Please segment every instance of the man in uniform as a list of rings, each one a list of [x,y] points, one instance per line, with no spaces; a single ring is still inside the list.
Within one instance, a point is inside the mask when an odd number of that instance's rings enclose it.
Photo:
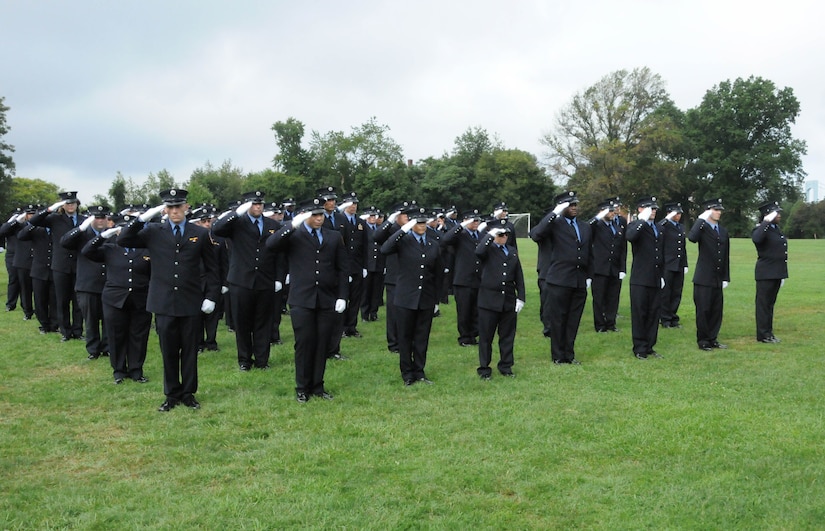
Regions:
[[[364,291],[364,280],[367,274],[368,237],[364,221],[357,216],[357,210],[359,201],[355,191],[344,195],[344,201],[341,205],[339,216],[343,218],[340,225],[340,231],[343,237],[349,263],[349,298],[347,308],[343,315],[343,337],[360,337],[361,333],[357,329],[359,311]]]
[[[408,207],[404,212],[409,220],[382,244],[381,251],[387,255],[398,254],[398,276],[394,299],[397,322],[400,373],[405,385],[409,386],[418,382],[432,384],[426,377],[425,370],[429,339],[435,306],[438,302],[438,287],[443,271],[438,242],[433,237],[427,237],[427,226],[428,214],[424,207]]]
[[[680,319],[678,312],[681,301],[685,275],[688,270],[685,231],[683,226],[680,222],[683,212],[681,203],[677,202],[665,203],[666,217],[659,222],[659,226],[664,235],[663,247],[664,251],[664,286],[661,291],[661,302],[660,321],[663,328],[681,328]]]
[[[494,205],[492,218],[495,220],[504,220],[504,226],[508,229],[507,238],[508,238],[507,245],[517,248],[517,240],[515,231],[515,227],[512,222],[510,222],[508,217],[509,213],[509,209],[506,203],[502,201]]]
[[[186,221],[187,191],[179,189],[161,190],[162,205],[151,208],[124,227],[118,237],[118,244],[124,247],[147,248],[151,259],[151,275],[146,309],[154,314],[164,368],[164,391],[166,399],[157,410],[166,413],[181,403],[193,409],[199,409],[200,405],[195,397],[198,387],[198,373],[197,369],[198,349],[203,331],[202,314],[214,311],[221,284],[218,275],[218,266],[209,230]],[[146,223],[161,212],[166,212],[168,220],[161,223]],[[205,291],[202,285],[201,270],[205,276]]]
[[[591,232],[589,224],[577,222],[579,200],[575,191],[565,191],[554,198],[555,208],[540,221],[535,237],[539,239],[550,238],[553,250],[545,281],[547,285],[548,295],[545,309],[549,314],[552,359],[555,364],[581,364],[575,357],[575,341],[587,296],[587,291],[591,278]]]
[[[39,323],[39,330],[41,334],[59,331],[56,309],[56,301],[51,264],[52,260],[52,241],[48,228],[35,226],[26,222],[18,233],[18,241],[31,241],[33,253],[31,274],[34,299],[34,311]],[[34,212],[41,207],[34,205]]]
[[[16,210],[5,224],[0,227],[0,244],[5,239],[6,255],[6,264],[8,275],[8,288],[7,311],[13,310],[18,299],[24,314],[22,319],[29,320],[34,313],[31,271],[33,256],[32,242],[28,240],[20,240],[17,235],[23,227],[27,225],[27,221],[35,212],[35,205],[27,205]]]
[[[698,348],[702,350],[724,349],[728,347],[718,341],[718,335],[722,325],[724,300],[723,291],[730,283],[729,239],[727,230],[719,224],[724,207],[720,197],[703,202],[704,209],[688,233],[688,238],[691,242],[698,243],[698,257],[693,278]]]
[[[754,229],[752,233],[752,240],[756,248],[758,256],[755,268],[756,292],[755,300],[756,318],[756,340],[763,343],[777,343],[781,341],[773,334],[773,327],[774,307],[779,291],[788,275],[788,254],[787,241],[779,225],[782,210],[777,201],[770,201],[760,205],[759,210],[763,220]]]
[[[324,381],[327,355],[332,341],[340,340],[340,333],[334,335],[346,306],[348,283],[347,260],[343,240],[339,232],[324,227],[325,217],[324,202],[320,197],[299,204],[298,214],[268,239],[266,244],[268,248],[285,254],[290,265],[291,286],[288,300],[295,342],[296,399],[300,403],[305,403],[313,396],[332,401],[333,397],[325,388]]]
[[[626,249],[624,228],[614,224],[615,212],[615,206],[610,198],[598,204],[599,211],[590,222],[593,239],[592,244],[593,273],[591,287],[595,331],[600,333],[609,332],[618,332],[616,321],[622,282],[626,274]]]
[[[72,251],[78,255],[75,291],[77,300],[83,315],[83,319],[85,327],[86,349],[90,361],[109,354],[107,332],[104,322],[102,301],[101,297],[106,278],[106,264],[102,262],[95,262],[84,256],[80,252],[87,242],[98,236],[101,232],[109,228],[109,217],[111,213],[108,207],[99,205],[89,207],[89,215],[79,226],[72,229],[63,236],[60,241],[61,246]]]
[[[477,372],[480,378],[487,380],[491,379],[492,343],[496,330],[498,330],[500,360],[497,366],[500,375],[514,377],[512,369],[514,362],[514,342],[516,331],[517,313],[521,311],[525,303],[525,287],[522,267],[515,247],[507,244],[507,233],[511,230],[506,219],[496,219],[487,224],[489,231],[474,249],[481,262],[481,276],[478,294],[479,365]]]
[[[266,239],[277,231],[277,222],[263,215],[264,193],[258,190],[244,193],[241,205],[219,217],[214,223],[212,229],[215,235],[228,238],[233,243],[227,278],[232,303],[239,370],[248,372],[252,366],[261,369],[269,369],[270,345],[274,315],[279,310],[275,306],[275,290],[282,287],[282,281],[276,277],[276,253],[266,248]]]
[[[72,249],[66,249],[60,245],[61,238],[73,228],[79,226],[87,217],[78,213],[80,202],[77,197],[77,191],[69,191],[59,193],[60,200],[32,217],[29,221],[32,225],[47,228],[52,241],[52,275],[54,284],[56,304],[56,312],[61,334],[61,341],[83,338],[83,330],[82,313],[76,299],[75,292],[78,253]]]
[[[658,205],[655,197],[642,197],[637,202],[637,219],[627,225],[626,238],[632,245],[633,257],[630,281],[630,294],[633,353],[636,358],[642,360],[652,357],[661,358],[654,348],[657,341],[659,321],[660,293],[663,286],[663,235],[654,222]]]
[[[373,205],[365,210],[366,221],[367,245],[367,261],[366,265],[367,275],[364,280],[365,287],[361,307],[361,316],[363,321],[369,322],[378,320],[377,312],[383,298],[384,269],[386,260],[384,255],[380,251],[380,245],[376,242],[375,238],[378,227],[378,219],[379,209]]]
[[[474,251],[480,240],[479,227],[481,216],[478,208],[463,212],[462,217],[462,222],[442,235],[441,245],[454,248],[453,294],[455,299],[458,335],[458,344],[463,347],[470,347],[478,344],[478,291],[481,279],[480,272],[480,260]]]

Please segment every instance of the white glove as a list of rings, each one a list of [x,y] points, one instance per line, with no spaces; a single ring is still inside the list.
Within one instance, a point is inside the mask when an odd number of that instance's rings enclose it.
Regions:
[[[560,215],[564,210],[570,206],[570,202],[564,202],[560,204],[559,204],[553,209],[553,213],[557,215]]]
[[[368,274],[368,272],[366,268],[362,268],[362,278],[366,278],[366,277]]]
[[[439,306],[437,303],[434,307],[433,313],[435,314],[439,312]]]
[[[138,219],[143,222],[147,222],[153,218],[158,214],[164,210],[165,205],[158,205],[158,206],[151,208],[138,216]]]
[[[443,273],[445,274],[449,273],[450,269],[449,271],[449,268],[444,268]]]
[[[729,282],[723,280],[722,283],[722,288],[725,289],[729,286]]]
[[[94,217],[90,215],[79,225],[79,227],[81,231],[85,231],[88,227],[90,227],[94,219]]]
[[[601,220],[609,213],[609,209],[604,209],[602,210],[595,215],[596,219]]]
[[[474,222],[474,219],[472,218],[468,218],[460,223],[460,224],[463,228],[467,228],[470,224]]]
[[[280,292],[283,288],[283,286],[282,282],[278,281],[275,281],[274,291],[276,292]]]
[[[252,205],[252,201],[248,201],[240,205],[235,209],[235,213],[240,216],[248,212]]]
[[[665,286],[665,282],[664,278],[660,278],[660,289],[663,289]]]
[[[665,217],[667,220],[672,220],[678,212],[674,210],[674,211],[669,212]]]
[[[108,239],[120,233],[122,227],[115,227],[105,230],[99,235],[105,239]]]
[[[26,219],[27,214],[24,212],[16,216],[13,216],[16,220],[17,223],[22,224]],[[11,219],[8,221],[11,222]]]
[[[646,221],[650,220],[651,217],[653,212],[651,207],[645,207],[642,211],[638,216],[638,219]]]
[[[683,269],[683,273],[686,275],[688,272],[688,268],[689,270],[688,266],[685,266]]]
[[[483,222],[481,223],[480,223],[477,229],[480,232],[484,232],[487,226],[487,222]]]
[[[369,215],[367,214],[363,214],[357,217],[363,221],[367,221],[367,220],[369,217]]]
[[[504,211],[501,209],[496,209],[493,213],[494,217],[498,218],[502,215]]]
[[[290,283],[290,276],[288,273],[285,277],[284,285],[289,285]]]
[[[712,210],[710,209],[708,209],[698,216],[698,218],[706,221],[708,220],[712,212]]]
[[[401,227],[401,230],[405,233],[409,233],[412,228],[416,223],[416,221],[414,220],[410,220]]]
[[[506,232],[503,228],[498,227],[490,230],[488,233],[494,237],[497,236]]]
[[[387,221],[391,224],[395,223],[396,220],[398,215],[401,213],[399,212],[393,212],[387,219]]]
[[[263,211],[262,214],[262,216],[268,218],[274,215],[274,211]]]
[[[12,214],[8,220],[7,219],[7,223],[11,223],[18,219],[19,215],[17,214]]]
[[[352,276],[348,276],[348,283],[351,283],[352,281]]]
[[[770,223],[775,219],[777,215],[777,211],[773,211],[763,217],[763,221]]]
[[[586,281],[586,288],[591,288],[592,283],[592,279],[591,278],[587,278]]]
[[[785,282],[785,279],[781,279],[780,282],[780,287],[783,287]]]
[[[335,312],[338,313],[342,313],[345,311],[346,307],[346,300],[344,299],[337,299],[335,303]]]
[[[65,200],[61,200],[51,205],[48,209],[49,212],[53,212],[55,211],[67,203],[67,201]]]
[[[515,305],[515,312],[518,313],[522,310],[525,304],[525,302],[519,299],[517,299]]]
[[[338,207],[339,212],[340,211],[344,211],[351,206],[352,206],[353,202],[351,201],[347,201],[343,203]]]
[[[294,217],[291,222],[293,229],[298,227],[311,217],[311,212],[303,212],[295,216]]]
[[[626,274],[626,272],[619,272],[618,274],[618,278],[619,280],[623,280],[625,278]]]
[[[229,292],[229,290],[228,286],[222,286],[221,289],[221,294],[225,294]]]
[[[208,314],[212,313],[215,309],[216,305],[215,302],[212,301],[208,299],[204,299],[202,303],[201,310],[204,313]]]

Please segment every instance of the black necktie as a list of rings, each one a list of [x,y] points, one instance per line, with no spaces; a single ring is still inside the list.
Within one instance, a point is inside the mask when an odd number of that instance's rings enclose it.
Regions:
[[[260,219],[256,218],[255,221],[255,226],[259,233],[260,236],[262,233],[260,222]]]
[[[317,245],[320,245],[320,240],[317,233],[315,229],[312,229],[311,231],[311,235],[312,235]]]
[[[176,243],[181,243],[182,238],[181,229],[179,225],[175,225],[174,233],[175,237]]]
[[[425,239],[422,237],[419,238],[419,242],[421,246],[422,247],[426,247]]]

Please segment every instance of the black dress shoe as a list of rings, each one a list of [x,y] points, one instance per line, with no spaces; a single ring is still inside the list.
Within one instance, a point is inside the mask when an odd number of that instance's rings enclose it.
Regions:
[[[143,384],[144,383],[148,383],[149,379],[144,376],[134,379],[135,382]]]
[[[557,364],[566,364],[567,362],[563,360],[557,359],[556,359],[552,361],[554,362],[552,363]]]
[[[711,351],[712,349],[712,347],[708,345],[700,345],[697,347],[701,350],[706,351]]]
[[[88,354],[87,359],[92,360],[98,359],[100,355],[98,354],[90,354],[92,353]]]
[[[271,344],[278,345],[282,345],[283,343],[284,342],[280,339],[275,339],[271,341]]]
[[[194,396],[190,396],[188,397],[183,399],[183,404],[188,407],[192,409],[200,409],[200,403],[196,400]]]
[[[719,343],[720,342],[714,342],[711,346],[712,348],[721,349],[727,349],[728,347],[727,345]]]
[[[114,384],[119,385],[123,383],[124,382],[124,378],[120,377],[114,379]]]
[[[246,365],[239,365],[239,370],[245,372],[251,371],[250,370],[250,366]]]
[[[44,327],[40,326],[39,328],[38,326],[39,333],[45,335],[47,332]]]
[[[642,360],[646,360],[647,358],[647,354],[637,353],[635,353],[634,356],[638,359]]]
[[[334,399],[333,395],[325,391],[323,391],[319,393],[314,393],[313,396],[320,398],[324,400],[330,400],[330,401]]]
[[[581,365],[581,362],[574,358],[568,362],[573,365]]]
[[[344,361],[349,359],[349,358],[339,353],[336,353],[331,356],[327,359],[332,359],[340,361]]]
[[[167,412],[174,408],[177,404],[177,402],[173,400],[169,399],[167,399],[158,409],[159,412]]]
[[[109,357],[109,352],[104,351],[99,354],[99,356],[105,357]]]
[[[307,393],[301,392],[296,392],[296,398],[297,402],[301,403],[305,403],[309,401],[309,396]]]
[[[415,384],[416,382],[415,380],[411,379],[405,379],[404,381],[404,385],[407,386],[411,386]]]
[[[774,337],[769,337],[757,340],[757,341],[764,343],[774,344],[779,342],[781,341]]]
[[[490,381],[491,379],[491,375],[489,374],[480,374],[480,379],[483,381]]]
[[[663,359],[663,356],[657,352],[656,351],[652,351],[648,353],[648,356],[651,356],[655,358],[662,359]]]
[[[270,368],[269,364],[261,366],[256,366],[257,369],[264,370],[269,370]]]
[[[418,378],[418,382],[427,384],[432,386],[433,382],[425,377]]]
[[[68,336],[62,335],[60,341],[63,342],[68,342],[71,338],[72,337]]]
[[[619,332],[619,329],[616,327],[615,326],[607,328],[607,331],[612,332]]]
[[[515,378],[515,374],[511,372],[501,372],[500,374],[505,377],[511,378]]]

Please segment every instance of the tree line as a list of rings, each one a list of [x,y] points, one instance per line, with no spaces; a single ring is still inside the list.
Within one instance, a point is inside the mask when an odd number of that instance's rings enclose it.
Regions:
[[[390,128],[373,117],[348,131],[307,132],[305,124],[292,116],[271,126],[275,147],[271,167],[247,173],[227,160],[217,167],[209,161],[179,182],[166,170],[150,173],[141,183],[117,173],[106,195],[96,195],[92,201],[119,209],[128,204],[157,204],[159,190],[175,186],[188,188],[192,204],[211,203],[222,208],[248,190],[261,189],[273,200],[311,198],[319,187],[333,185],[341,191],[357,191],[362,205],[374,205],[385,209],[402,200],[413,198],[425,206],[491,209],[496,202],[507,202],[511,212],[529,212],[539,217],[551,206],[552,197],[563,189],[578,190],[584,212],[595,212],[597,203],[607,197],[620,196],[630,208],[637,197],[651,194],[663,201],[682,201],[690,218],[698,213],[699,203],[708,198],[722,197],[726,205],[725,224],[734,236],[749,235],[760,202],[776,199],[785,205],[788,234],[795,237],[817,237],[825,226],[825,209],[803,202],[802,184],[806,175],[801,160],[807,149],[805,141],[792,137],[791,126],[799,115],[801,107],[791,88],[777,88],[773,82],[757,77],[722,82],[707,91],[698,107],[682,111],[674,105],[660,76],[645,68],[612,72],[574,96],[561,108],[550,128],[539,140],[547,149],[540,161],[533,153],[506,147],[501,140],[481,127],[470,127],[457,137],[450,151],[418,161],[405,161],[402,147],[391,137]],[[47,183],[14,178],[10,192],[0,197],[5,211],[25,196],[49,203],[57,190]],[[1,107],[0,141],[5,130],[5,107]],[[0,143],[0,157],[14,148]],[[7,176],[10,167],[0,158],[0,167]]]

